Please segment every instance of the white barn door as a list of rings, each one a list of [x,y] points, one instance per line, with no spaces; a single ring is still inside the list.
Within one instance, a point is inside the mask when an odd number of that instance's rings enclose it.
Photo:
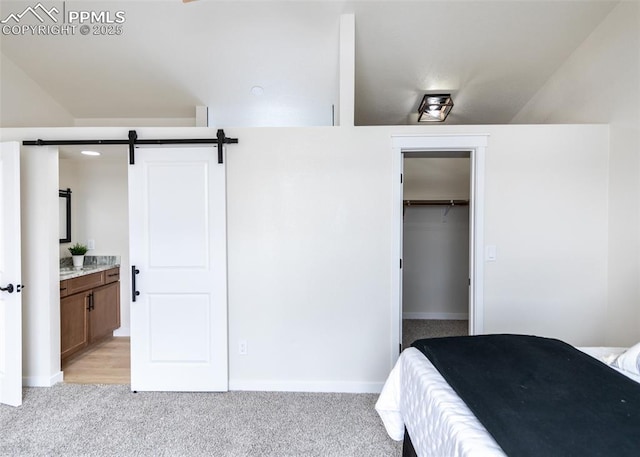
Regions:
[[[22,329],[21,274],[20,192],[20,148],[18,142],[0,143],[0,289],[0,358],[0,403],[16,406],[22,405]]]
[[[217,150],[212,147],[182,147],[174,148],[135,149],[135,164],[129,166],[129,201],[130,251],[132,283],[131,310],[131,390],[138,391],[224,391],[228,389],[226,205],[225,165],[217,162]]]

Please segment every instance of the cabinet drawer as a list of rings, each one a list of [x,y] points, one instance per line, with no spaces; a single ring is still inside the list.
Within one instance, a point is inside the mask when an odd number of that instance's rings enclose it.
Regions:
[[[104,284],[104,272],[98,272],[91,274],[70,279],[67,280],[67,296],[75,293],[93,288]]]
[[[105,274],[104,283],[107,284],[114,282],[119,281],[119,267],[117,267],[105,271]]]
[[[63,280],[61,281],[60,282],[60,296],[61,298],[67,296],[68,294],[68,280]]]

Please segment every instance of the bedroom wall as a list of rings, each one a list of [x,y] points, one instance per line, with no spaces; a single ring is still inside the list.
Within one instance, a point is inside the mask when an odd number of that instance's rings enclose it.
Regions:
[[[607,305],[607,254],[608,130],[608,126],[513,126],[491,137],[486,160],[485,245],[496,245],[497,261],[485,263],[485,332],[514,332],[557,337],[576,345],[603,345],[606,339]]]
[[[60,339],[58,247],[59,243],[58,224],[59,208],[57,188],[58,184],[58,151],[56,147],[21,147],[21,192],[22,282],[25,286],[22,296],[23,374],[23,384],[29,386],[49,386],[62,381],[62,373],[60,369]]]
[[[74,122],[72,115],[8,58],[4,54],[0,53],[0,105],[0,127],[15,127],[38,126],[46,127],[55,126],[72,126]]]
[[[391,296],[391,278],[397,274],[398,261],[393,256],[393,190],[399,178],[392,173],[391,134],[490,133],[486,161],[485,243],[498,246],[498,260],[485,265],[485,331],[490,332],[520,332],[559,337],[577,345],[600,345],[605,339],[607,284],[607,242],[608,126],[492,126],[260,128],[226,129],[227,136],[239,138],[239,143],[228,147],[227,161],[230,384],[231,389],[288,390],[378,391],[387,375],[396,349],[391,346],[391,328],[399,323],[392,311],[397,298]],[[71,128],[67,129],[5,129],[0,132],[5,139],[126,138],[128,129]],[[204,137],[216,134],[204,128],[146,129],[138,130],[139,137]],[[23,277],[32,289],[56,289],[56,274],[50,279]],[[42,163],[38,173],[58,173],[57,164]],[[238,355],[238,340],[248,341],[248,355]],[[27,183],[37,178],[34,169],[22,177]],[[58,256],[58,239],[52,239],[51,251]],[[25,348],[41,348],[35,340],[25,342]],[[47,227],[37,225],[30,230],[47,234]],[[31,199],[24,200],[23,208],[34,205]],[[52,323],[51,333],[55,337],[57,323]]]
[[[609,243],[608,248],[608,283],[607,338],[605,343],[609,345],[630,345],[640,340],[640,229],[640,2],[621,2],[549,80],[539,92],[512,121],[519,123],[572,123],[593,122],[610,123],[608,194]]]
[[[74,125],[77,127],[117,127],[124,126],[147,127],[191,127],[196,126],[196,117],[190,117],[186,118],[74,118]]]
[[[230,389],[377,391],[384,374],[390,369],[391,291],[391,175],[390,138],[381,139],[374,128],[369,135],[364,129],[339,128],[261,129],[237,129],[239,144],[229,152],[227,181],[228,199]],[[248,355],[238,355],[238,342],[241,338],[248,342]]]
[[[391,175],[390,138],[393,133],[490,133],[486,164],[485,243],[498,246],[498,260],[485,266],[485,331],[490,332],[523,332],[563,338],[575,344],[597,344],[605,338],[602,322],[606,319],[607,180],[608,126],[476,126],[456,128],[364,127],[352,129],[237,130],[240,142],[229,156],[229,217],[230,355],[231,387],[237,389],[268,388],[283,389],[304,386],[318,388],[336,383],[345,389],[383,379],[389,368],[390,326],[398,321],[390,311],[390,279],[397,271],[397,259],[391,258],[392,186],[397,177]],[[248,340],[249,355],[237,355],[238,339]]]

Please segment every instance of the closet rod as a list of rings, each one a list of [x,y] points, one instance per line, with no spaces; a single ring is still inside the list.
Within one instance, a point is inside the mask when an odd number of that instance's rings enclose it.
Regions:
[[[469,200],[461,200],[451,199],[449,200],[404,200],[404,206],[469,206]]]

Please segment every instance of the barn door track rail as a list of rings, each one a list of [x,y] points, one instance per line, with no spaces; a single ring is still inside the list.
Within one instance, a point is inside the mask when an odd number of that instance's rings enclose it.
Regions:
[[[217,144],[218,152],[218,163],[223,164],[223,144],[237,144],[239,139],[226,137],[223,129],[218,129],[216,138],[182,139],[139,139],[136,130],[130,130],[128,134],[128,139],[124,140],[44,140],[40,139],[36,140],[25,140],[22,144],[26,146],[47,146],[70,145],[129,145],[129,164],[135,164],[135,147],[141,145],[191,144]]]

